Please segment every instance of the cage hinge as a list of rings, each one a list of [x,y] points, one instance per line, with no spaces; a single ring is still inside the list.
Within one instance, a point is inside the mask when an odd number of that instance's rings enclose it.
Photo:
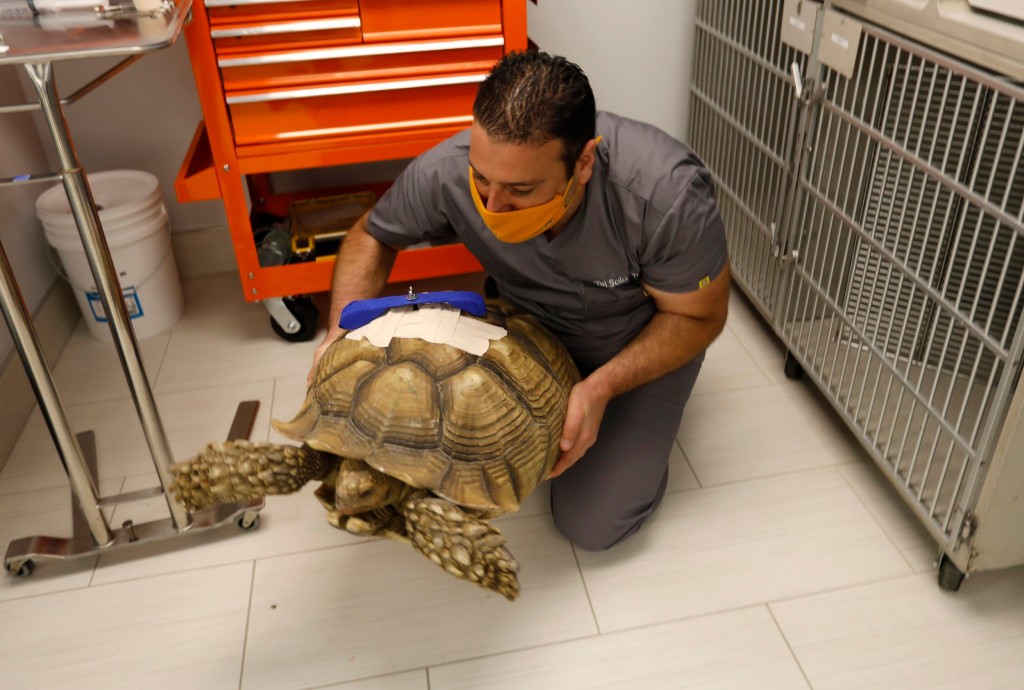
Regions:
[[[972,513],[967,512],[965,515],[960,532],[960,540],[963,542],[969,542],[976,534],[978,526],[978,521],[976,516]]]

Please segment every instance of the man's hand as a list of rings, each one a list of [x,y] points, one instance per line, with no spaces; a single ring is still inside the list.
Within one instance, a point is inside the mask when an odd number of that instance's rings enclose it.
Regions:
[[[312,366],[307,376],[307,386],[311,384],[317,367],[320,360],[326,350],[337,338],[342,337],[346,332],[345,330],[338,328],[329,329],[324,339],[315,351]]]
[[[557,477],[575,464],[596,441],[601,422],[610,397],[600,391],[589,377],[575,385],[570,392],[567,404],[567,409],[560,444],[561,454],[548,478]]]

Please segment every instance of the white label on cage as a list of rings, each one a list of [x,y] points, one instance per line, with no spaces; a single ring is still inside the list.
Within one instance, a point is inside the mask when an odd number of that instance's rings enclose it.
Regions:
[[[809,0],[786,0],[783,11],[783,20],[780,35],[781,41],[800,51],[809,54],[813,48],[814,30],[820,3]]]
[[[819,43],[818,54],[818,59],[825,65],[835,70],[847,78],[851,78],[856,65],[862,29],[862,23],[833,10],[827,10],[824,16],[822,27],[823,40]]]

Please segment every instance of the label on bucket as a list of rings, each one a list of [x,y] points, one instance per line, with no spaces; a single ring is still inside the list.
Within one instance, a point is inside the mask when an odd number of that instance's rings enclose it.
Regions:
[[[130,319],[138,318],[144,315],[135,287],[130,287],[122,290],[128,314]],[[87,299],[95,320],[99,322],[106,322],[107,320],[100,295],[95,292],[86,292]]]

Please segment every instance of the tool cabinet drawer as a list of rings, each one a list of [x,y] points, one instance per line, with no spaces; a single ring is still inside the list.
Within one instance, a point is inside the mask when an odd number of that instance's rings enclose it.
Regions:
[[[237,23],[211,27],[211,35],[216,53],[220,56],[255,50],[272,51],[294,49],[307,49],[362,42],[359,16],[332,17],[247,24]]]
[[[468,126],[473,102],[479,84],[487,73],[477,73],[427,78],[379,81],[318,87],[231,94],[227,98],[236,144],[240,146],[355,134],[374,134],[456,123]]]
[[[501,0],[435,0],[428,2],[410,2],[406,0],[361,0],[359,8],[364,42],[388,41],[476,35],[502,32],[502,15]]]
[[[254,90],[361,81],[409,78],[473,71],[486,72],[503,54],[504,38],[500,35],[430,41],[417,41],[332,47],[319,49],[251,52],[219,57],[218,62],[225,91]]]
[[[301,19],[332,16],[359,16],[359,0],[204,0],[210,26],[245,22],[252,23],[281,21],[285,19]]]

